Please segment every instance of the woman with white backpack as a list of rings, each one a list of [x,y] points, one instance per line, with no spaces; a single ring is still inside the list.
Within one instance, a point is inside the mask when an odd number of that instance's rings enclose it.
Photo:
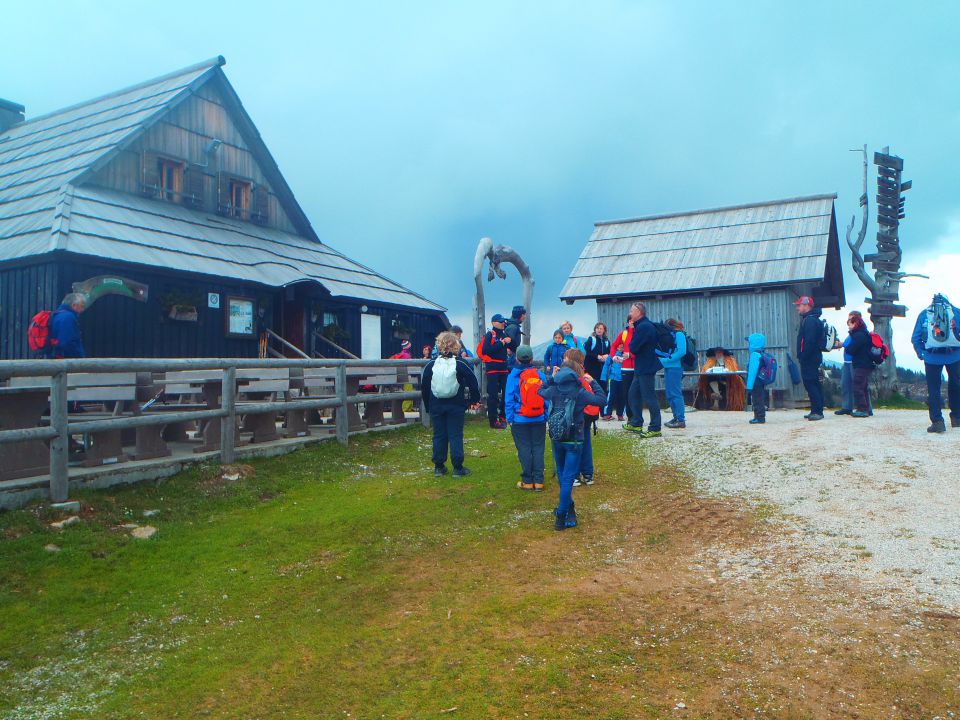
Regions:
[[[480,408],[480,391],[478,381],[471,367],[458,357],[460,342],[452,332],[443,332],[437,338],[438,357],[425,366],[421,381],[421,391],[423,406],[430,416],[433,430],[433,452],[432,457],[436,476],[447,475],[446,463],[448,448],[454,476],[466,476],[471,472],[463,466],[464,458],[463,437],[464,417],[467,407]]]

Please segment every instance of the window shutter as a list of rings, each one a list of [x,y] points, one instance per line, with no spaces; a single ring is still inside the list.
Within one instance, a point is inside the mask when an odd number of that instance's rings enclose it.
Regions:
[[[263,185],[258,185],[252,189],[252,211],[250,217],[252,221],[260,225],[266,225],[269,220],[269,192],[267,187]]]
[[[158,164],[158,157],[152,153],[144,152],[142,158],[142,173],[141,192],[150,197],[157,197],[160,187],[160,176]]]
[[[183,205],[197,209],[202,209],[205,204],[205,184],[206,177],[204,173],[200,168],[188,166],[184,174]]]
[[[217,214],[228,216],[231,214],[231,202],[229,177],[222,173],[218,173],[217,180]]]

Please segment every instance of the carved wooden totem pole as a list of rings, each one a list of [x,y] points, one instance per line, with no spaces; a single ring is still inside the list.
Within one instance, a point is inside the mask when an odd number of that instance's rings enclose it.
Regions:
[[[847,229],[846,240],[852,252],[853,267],[858,277],[872,295],[864,300],[870,305],[869,312],[874,325],[874,331],[881,336],[890,349],[890,356],[878,369],[878,387],[882,395],[889,395],[896,381],[896,359],[892,336],[892,318],[905,316],[907,307],[896,303],[899,299],[899,285],[908,277],[927,277],[900,272],[902,253],[899,241],[899,225],[904,216],[905,199],[901,194],[912,186],[912,181],[902,181],[903,159],[890,154],[886,146],[881,153],[874,153],[874,163],[877,167],[877,213],[878,217],[877,252],[863,256],[861,250],[867,232],[868,214],[867,171],[867,146],[863,145],[863,194],[860,199],[863,215],[861,226],[856,242],[851,239],[855,215]],[[865,269],[865,261],[873,265],[873,276]]]

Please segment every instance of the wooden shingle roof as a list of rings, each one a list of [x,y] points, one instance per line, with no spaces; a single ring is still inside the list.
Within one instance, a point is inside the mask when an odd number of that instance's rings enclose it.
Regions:
[[[835,193],[745,205],[598,223],[561,292],[562,300],[674,293],[824,281],[832,237],[836,247],[834,208]]]

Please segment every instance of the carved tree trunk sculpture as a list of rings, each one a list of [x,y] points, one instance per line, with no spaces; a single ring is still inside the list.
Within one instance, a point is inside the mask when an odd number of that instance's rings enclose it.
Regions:
[[[530,343],[531,337],[530,333],[534,282],[530,269],[515,250],[508,246],[499,245],[495,246],[489,237],[483,237],[477,247],[474,262],[475,293],[474,300],[474,343],[479,344],[484,335],[487,321],[482,273],[485,260],[489,261],[486,281],[491,282],[495,277],[506,279],[506,273],[500,266],[505,262],[513,264],[517,269],[523,282],[524,290],[524,299],[523,304],[527,311],[527,317],[523,323],[522,332],[526,343]],[[485,375],[481,373],[481,386],[484,396],[486,392]]]

